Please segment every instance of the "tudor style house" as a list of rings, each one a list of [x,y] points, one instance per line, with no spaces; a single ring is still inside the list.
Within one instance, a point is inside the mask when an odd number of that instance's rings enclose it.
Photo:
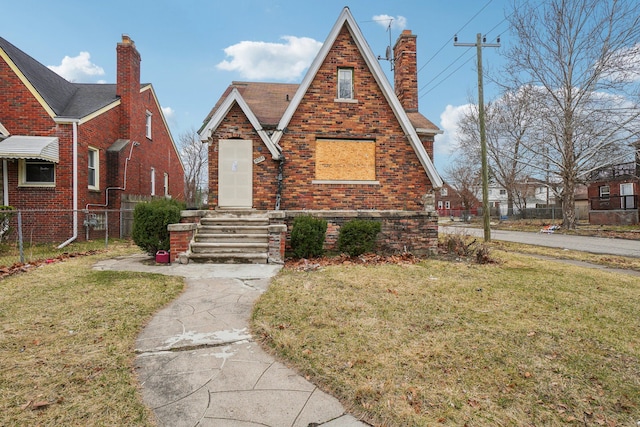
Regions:
[[[394,46],[395,89],[388,81],[348,8],[344,8],[320,50],[300,84],[288,84],[253,82],[232,82],[216,103],[199,132],[201,139],[209,144],[209,203],[214,210],[200,220],[200,225],[216,216],[231,216],[230,210],[266,212],[271,219],[280,218],[290,231],[294,216],[306,214],[325,218],[329,224],[326,247],[332,248],[341,224],[354,217],[382,221],[379,249],[387,251],[426,251],[435,249],[437,237],[437,215],[434,204],[434,191],[442,187],[442,181],[433,164],[433,140],[440,129],[419,113],[416,53],[416,36],[405,29]],[[285,241],[272,238],[267,257],[269,262],[278,262],[284,253]],[[187,251],[194,257],[205,248],[199,243],[206,229],[200,227]]]
[[[29,237],[34,241],[68,242],[88,236],[90,229],[104,224],[104,211],[119,210],[124,198],[164,196],[182,199],[184,190],[184,168],[152,85],[140,83],[140,55],[133,41],[125,34],[117,45],[117,84],[82,84],[69,82],[4,39],[0,38],[0,164],[2,180],[0,196],[4,205],[40,213]],[[119,215],[110,213],[108,226],[117,230]]]

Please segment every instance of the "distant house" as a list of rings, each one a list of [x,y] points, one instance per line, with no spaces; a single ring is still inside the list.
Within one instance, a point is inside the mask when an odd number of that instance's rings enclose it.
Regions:
[[[555,204],[556,197],[552,189],[544,181],[531,177],[526,177],[514,185],[513,194],[513,211],[509,213],[509,197],[508,190],[496,182],[489,182],[488,195],[489,206],[493,215],[500,216],[512,215],[529,216],[536,216],[536,210],[549,207]],[[479,196],[481,199],[481,192]]]
[[[640,223],[639,218],[638,196],[640,192],[640,144],[636,144],[637,148],[635,161],[615,165],[599,169],[591,173],[589,177],[588,193],[589,205],[589,220],[590,224],[611,225],[631,225]]]
[[[84,238],[94,228],[104,227],[104,214],[90,214],[90,210],[119,210],[124,199],[139,197],[146,198],[153,196],[183,198],[184,186],[184,168],[152,85],[140,83],[140,55],[131,39],[125,35],[117,46],[117,84],[83,84],[69,82],[4,39],[0,38],[0,164],[2,180],[0,188],[0,203],[22,210],[31,210],[40,212],[30,233],[32,241],[70,241]],[[109,221],[116,230],[119,215],[111,214]]]
[[[433,140],[440,130],[418,111],[416,36],[407,30],[403,31],[393,49],[395,89],[391,86],[348,8],[344,8],[300,84],[285,84],[254,82],[233,82],[217,101],[199,133],[203,141],[209,142],[209,202],[216,210],[255,210],[280,212],[289,228],[293,217],[306,214],[327,218],[329,225],[327,246],[331,246],[342,223],[351,218],[369,218],[384,222],[380,244],[391,250],[422,250],[435,245],[437,238],[437,215],[435,211],[434,191],[442,187],[442,181],[433,164]],[[411,237],[400,235],[400,231],[413,228]]]
[[[465,218],[469,215],[474,216],[478,215],[478,209],[482,204],[480,200],[470,191],[460,192],[445,182],[440,190],[436,194],[436,205],[439,216],[448,217]]]

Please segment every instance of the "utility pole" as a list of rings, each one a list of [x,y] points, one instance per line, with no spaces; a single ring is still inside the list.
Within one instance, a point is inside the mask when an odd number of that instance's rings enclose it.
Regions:
[[[469,47],[477,47],[478,90],[479,124],[480,129],[481,157],[482,179],[483,219],[484,237],[484,241],[488,243],[491,239],[490,220],[490,212],[488,198],[488,176],[487,153],[486,141],[485,118],[483,91],[482,56],[482,47],[500,47],[500,37],[497,38],[497,43],[486,43],[486,37],[483,38],[478,32],[476,43],[458,43],[457,34],[454,38],[454,46]]]

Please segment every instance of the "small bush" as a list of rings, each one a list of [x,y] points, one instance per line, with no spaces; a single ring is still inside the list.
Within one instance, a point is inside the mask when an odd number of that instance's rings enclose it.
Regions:
[[[167,225],[180,222],[180,211],[185,208],[184,203],[168,199],[162,198],[147,202],[137,204],[134,210],[134,221],[132,233],[132,238],[136,245],[149,254],[154,255],[158,250],[170,250],[170,237]]]
[[[320,256],[323,252],[323,247],[327,226],[327,220],[306,215],[297,217],[294,220],[291,235],[291,247],[296,258],[307,258]]]
[[[338,250],[351,256],[356,256],[374,251],[377,234],[381,231],[381,222],[355,219],[345,223],[340,229],[338,240]]]

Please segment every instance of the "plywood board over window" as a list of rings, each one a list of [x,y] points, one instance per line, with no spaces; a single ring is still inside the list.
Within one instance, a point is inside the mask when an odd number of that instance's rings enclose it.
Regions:
[[[315,181],[352,181],[375,182],[376,178],[375,167],[375,141],[365,140],[336,140],[322,139],[316,141]]]

